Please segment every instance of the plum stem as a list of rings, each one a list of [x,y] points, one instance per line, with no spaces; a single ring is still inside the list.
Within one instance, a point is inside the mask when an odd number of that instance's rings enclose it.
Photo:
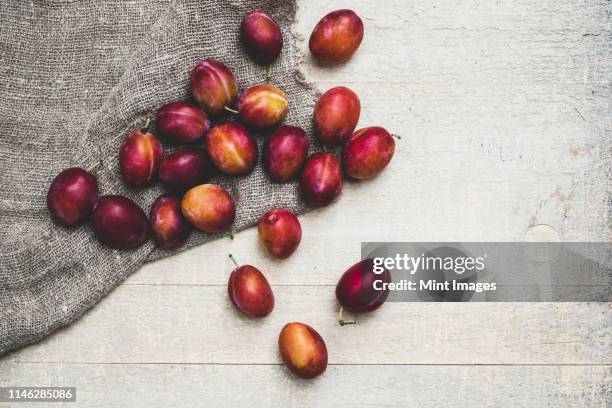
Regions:
[[[340,310],[338,316],[338,322],[340,326],[342,326],[350,324],[354,324],[358,323],[354,320],[350,321],[345,321],[344,318],[344,311],[343,307],[340,307]]]
[[[272,66],[270,65],[268,65],[266,72],[266,81],[269,82],[271,78],[272,72]]]
[[[229,237],[232,241],[234,238],[234,234],[231,228],[229,231]]]
[[[227,255],[229,256],[229,257],[232,261],[236,267],[239,267],[239,265],[235,259],[232,254]]]
[[[391,136],[399,140],[403,139],[398,135],[394,134],[393,134],[391,134]]]
[[[239,114],[239,111],[233,109],[226,106],[224,106],[224,109],[227,111],[235,114]]]
[[[98,168],[102,163],[102,160],[99,160],[91,166],[86,169],[89,172],[91,172]]]
[[[142,131],[147,132],[148,132],[151,118],[147,118],[146,122],[143,128],[142,127]]]

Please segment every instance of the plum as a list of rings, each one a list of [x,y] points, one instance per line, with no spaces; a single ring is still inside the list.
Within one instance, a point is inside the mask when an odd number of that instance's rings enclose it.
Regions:
[[[148,239],[150,229],[147,217],[143,210],[135,203],[127,197],[116,195],[107,195],[101,197],[95,202],[92,215],[92,226],[99,241],[109,247],[117,249],[128,249],[135,248],[141,245]]]
[[[237,102],[237,107],[240,119],[247,126],[260,129],[267,128],[277,125],[285,118],[288,112],[288,101],[286,96],[283,91],[269,84],[263,84],[250,87],[241,94]]]
[[[300,223],[296,216],[288,210],[284,209],[275,209],[264,214],[260,219],[258,226],[258,233],[260,241],[270,254],[278,258],[283,259],[289,257],[297,248],[301,240],[302,231]]]
[[[181,246],[187,239],[191,232],[191,226],[184,217],[181,210],[181,198],[175,195],[169,194],[164,194],[157,198],[152,206],[150,219],[152,233],[158,247],[165,249],[172,249]]]
[[[181,205],[182,213],[189,222],[198,229],[205,232],[214,233],[222,232],[230,228],[234,221],[236,212],[234,200],[228,192],[218,185],[212,184],[203,184],[191,188],[184,196]]]
[[[224,113],[226,107],[232,106],[237,95],[238,91],[237,83],[230,69],[221,62],[211,59],[206,59],[198,63],[192,70],[190,80],[192,95],[197,102],[209,115],[216,116]]]
[[[314,124],[317,135],[322,142],[330,146],[336,146],[341,145],[350,138],[356,127],[360,117],[360,101],[357,95],[351,89],[340,86],[331,89],[324,93],[319,99],[315,107],[314,116]]]
[[[190,103],[178,102],[174,102],[165,105],[158,110],[156,115],[157,129],[162,137],[170,143],[177,144],[190,144],[202,141],[205,135],[210,128],[211,123],[206,113],[196,105]]]
[[[213,169],[209,158],[205,150],[200,148],[188,148],[178,150],[164,158],[161,163],[159,169],[159,177],[166,187],[176,192],[182,192],[196,185],[201,184],[208,180],[212,174]]]
[[[72,226],[88,218],[91,212],[98,195],[98,185],[96,177],[91,173],[81,168],[73,167],[64,170],[54,178],[49,188],[47,196],[47,206],[53,220],[61,224],[67,226]]]
[[[256,163],[258,155],[257,145],[254,139],[245,128],[237,123],[231,122],[227,122],[218,125],[209,131],[206,137],[206,148],[213,163],[221,172],[232,175],[243,175],[251,172]]]
[[[336,286],[336,297],[341,306],[348,311],[354,313],[362,313],[372,311],[380,307],[386,300],[389,294],[388,288],[381,290],[374,289],[374,282],[378,280],[384,283],[389,283],[391,280],[391,276],[388,270],[384,269],[382,273],[378,274],[374,272],[374,259],[365,259],[351,266],[341,277]]]
[[[327,152],[320,152],[314,154],[309,158],[304,167],[301,178],[300,183],[302,197],[307,205],[313,207],[320,207],[327,206],[337,198],[341,191],[343,183],[339,160],[331,153]]]
[[[233,304],[242,312],[251,317],[261,318],[270,314],[274,307],[275,302],[273,292],[266,278],[256,267],[249,265],[239,266],[230,254],[230,257],[237,267],[231,272],[228,283],[228,290],[229,296]]]
[[[120,170],[126,182],[132,186],[137,187],[143,186],[151,182],[156,175],[158,168],[163,156],[163,147],[157,138],[151,132],[145,131],[135,131],[128,136],[122,146],[119,154]]]
[[[303,165],[307,157],[309,148],[309,140],[305,131],[297,126],[291,126],[287,125],[280,128],[269,137],[265,146],[264,165],[272,181],[277,182],[287,182],[295,177]]]
[[[368,127],[359,130],[352,135],[345,145],[342,152],[342,160],[345,173],[350,177],[356,179],[367,179],[375,176],[381,172],[388,164],[394,155],[395,147],[395,142],[393,137],[383,127]]]
[[[328,357],[327,349],[323,339],[315,329],[303,323],[293,322],[284,326],[279,335],[279,349],[282,359],[287,367],[295,374],[300,377],[306,379],[311,379],[323,373],[327,369]]]
[[[283,37],[279,25],[271,16],[260,10],[253,10],[245,15],[241,24],[241,39],[245,47],[248,54],[259,64],[268,65],[275,61],[279,56],[283,46]]]
[[[315,27],[310,37],[309,44],[310,51],[313,55],[320,63],[328,65],[341,63],[346,61],[353,55],[360,45],[362,41],[364,33],[364,28],[363,23],[359,16],[352,10],[343,9],[331,12],[321,19]]]

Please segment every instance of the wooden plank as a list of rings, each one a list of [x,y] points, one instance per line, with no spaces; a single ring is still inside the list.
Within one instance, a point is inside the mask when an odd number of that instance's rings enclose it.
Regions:
[[[425,407],[470,406],[487,407],[509,406],[514,407],[607,407],[612,376],[610,367],[548,366],[515,367],[467,366],[330,366],[324,375],[313,381],[304,381],[293,377],[283,366],[217,365],[47,364],[4,363],[1,368],[8,376],[7,384],[44,384],[77,387],[77,405],[91,407],[127,406],[136,408],[158,406],[291,407],[391,407],[406,406]]]
[[[300,8],[297,30],[308,38],[312,29],[325,10],[350,7],[363,17],[365,28],[364,42],[349,64],[320,68],[307,53],[305,72],[309,78],[329,83],[356,82],[388,82],[426,86],[430,84],[470,84],[493,91],[499,84],[510,84],[528,92],[530,83],[538,83],[547,89],[554,89],[561,83],[598,83],[603,85],[608,82],[606,60],[610,58],[608,2],[604,0],[589,1],[588,6],[581,2],[566,2],[523,0],[508,2],[475,3],[471,0],[423,2],[387,1],[383,7],[364,1],[334,1],[333,6],[324,0],[315,0]],[[307,52],[307,42],[301,47]]]
[[[359,317],[358,325],[340,327],[336,321],[337,308],[332,287],[274,287],[276,306],[273,314],[262,320],[246,319],[235,310],[228,299],[226,286],[144,286],[121,286],[76,324],[33,347],[6,356],[11,362],[122,363],[193,363],[278,364],[277,339],[282,326],[291,321],[302,321],[315,327],[326,340],[331,364],[612,364],[612,330],[609,324],[610,304],[488,303],[453,304],[387,303],[377,312]]]

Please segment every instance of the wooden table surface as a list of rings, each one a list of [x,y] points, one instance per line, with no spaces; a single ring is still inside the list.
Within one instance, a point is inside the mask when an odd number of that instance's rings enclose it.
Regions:
[[[298,252],[285,262],[272,260],[260,249],[254,228],[142,268],[75,324],[39,343],[8,355],[0,363],[0,383],[7,385],[77,386],[78,407],[216,406],[301,407],[409,406],[610,407],[612,390],[612,336],[610,303],[389,303],[352,326],[337,326],[334,286],[341,273],[360,257],[360,241],[514,241],[525,240],[610,241],[611,114],[610,108],[612,61],[609,1],[514,0],[353,1],[302,0],[295,29],[307,39],[314,24],[328,11],[345,7],[354,9],[363,17],[367,33],[359,51],[349,63],[335,68],[320,68],[307,56],[302,71],[322,91],[337,85],[348,85],[360,95],[363,107],[360,126],[382,125],[402,136],[390,167],[374,181],[346,184],[341,199],[333,206],[301,216],[304,237]],[[312,381],[302,381],[289,374],[277,354],[277,335],[284,324],[291,321],[304,321],[317,329],[327,342],[330,364],[325,374]],[[254,321],[238,316],[227,296],[226,281],[232,266],[227,253],[266,272],[276,294],[276,309],[267,319]]]

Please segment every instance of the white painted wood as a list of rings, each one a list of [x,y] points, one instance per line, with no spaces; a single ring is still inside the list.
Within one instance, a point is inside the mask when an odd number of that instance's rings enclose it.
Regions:
[[[297,253],[286,261],[274,261],[260,249],[253,229],[144,267],[77,323],[38,344],[9,355],[0,362],[0,383],[15,385],[78,385],[80,406],[218,406],[221,400],[227,406],[570,406],[604,407],[609,401],[612,368],[610,304],[388,304],[355,326],[335,326],[334,286],[340,274],[358,259],[360,241],[510,241],[534,238],[532,227],[539,224],[562,240],[612,240],[609,215],[611,49],[608,1],[513,0],[509,1],[443,0],[427,1],[303,0],[295,29],[307,39],[314,24],[325,12],[344,7],[355,9],[364,19],[367,33],[361,49],[347,65],[323,69],[307,57],[302,70],[322,91],[340,84],[353,88],[362,98],[361,126],[380,124],[403,136],[388,171],[366,183],[346,183],[343,196],[335,205],[300,217],[305,235]],[[284,322],[303,320],[317,328],[327,341],[332,365],[323,377],[309,383],[287,375],[276,354],[276,337]],[[278,307],[268,319],[253,322],[238,316],[228,302],[224,286],[232,266],[226,256],[229,252],[264,271],[274,286]]]
[[[358,324],[342,327],[336,323],[337,309],[333,287],[274,287],[276,304],[273,313],[265,319],[255,320],[245,318],[235,310],[228,297],[226,286],[124,286],[114,292],[79,322],[32,349],[27,349],[8,356],[9,361],[23,362],[136,363],[280,364],[277,348],[278,333],[285,324],[292,321],[301,321],[316,328],[327,342],[330,363],[339,364],[612,364],[612,329],[609,323],[611,308],[589,303],[573,304],[525,303],[521,304],[469,303],[460,304],[388,303],[372,314],[358,317]]]
[[[75,406],[92,408],[123,407],[308,407],[432,407],[534,407],[543,408],[574,407],[607,408],[606,390],[612,380],[610,370],[605,367],[556,366],[511,367],[471,366],[330,366],[322,376],[312,381],[297,380],[282,366],[207,365],[55,364],[8,364],[4,369],[10,378],[18,378],[29,384],[69,384],[77,386],[77,404],[65,403],[66,408]],[[47,404],[54,408],[58,404]]]

